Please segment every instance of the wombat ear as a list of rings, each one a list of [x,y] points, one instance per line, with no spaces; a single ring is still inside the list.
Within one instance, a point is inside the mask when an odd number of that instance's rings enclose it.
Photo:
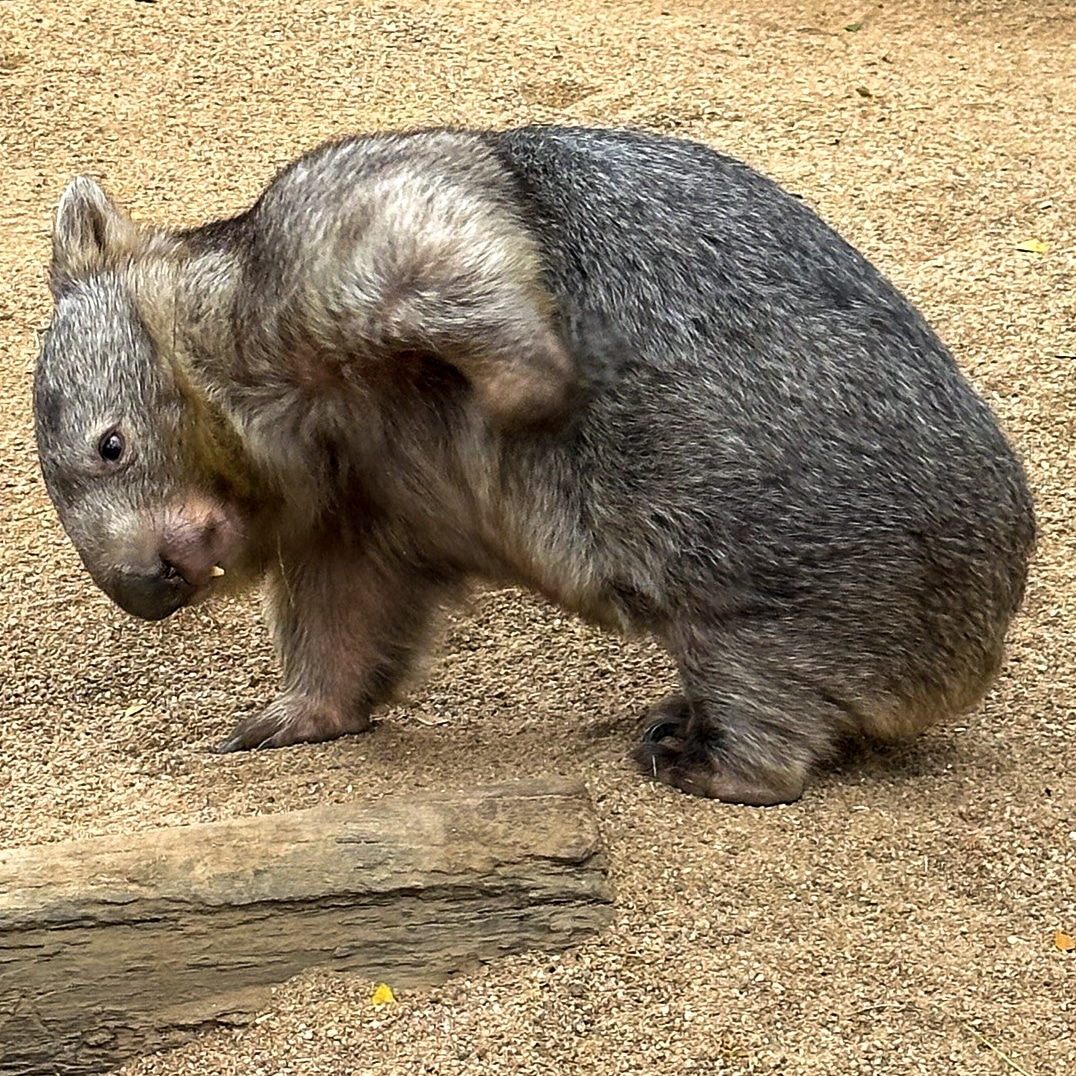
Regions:
[[[580,394],[580,380],[577,365],[552,327],[536,315],[534,321],[508,325],[488,325],[459,342],[438,349],[460,372],[470,384],[479,407],[493,426],[504,429],[533,428],[558,424],[569,415]]]
[[[88,177],[80,176],[71,181],[64,192],[57,210],[53,234],[53,247],[50,281],[54,294],[59,294],[70,281],[84,277],[103,268],[118,251],[131,248],[138,234],[137,225],[113,203],[98,184]]]

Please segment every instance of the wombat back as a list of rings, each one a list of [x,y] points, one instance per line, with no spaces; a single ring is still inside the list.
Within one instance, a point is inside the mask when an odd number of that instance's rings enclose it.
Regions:
[[[578,472],[587,474],[589,516],[604,521],[593,547],[609,605],[659,626],[692,685],[686,696],[711,700],[712,721],[694,719],[708,734],[720,728],[728,758],[736,722],[730,697],[772,698],[747,724],[752,733],[775,723],[777,741],[800,739],[807,759],[823,754],[843,731],[898,738],[978,702],[998,668],[1006,629],[1021,600],[1034,533],[1031,499],[1021,466],[994,417],[924,320],[883,276],[802,203],[747,167],[703,147],[633,133],[532,129],[493,136],[530,209],[529,222],[542,241],[553,291],[571,313],[565,329],[586,376],[603,385],[568,448]],[[787,747],[747,737],[756,770]]]

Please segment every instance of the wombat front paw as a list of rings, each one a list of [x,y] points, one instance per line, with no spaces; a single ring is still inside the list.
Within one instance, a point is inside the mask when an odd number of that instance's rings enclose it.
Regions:
[[[366,731],[372,723],[368,713],[348,713],[338,707],[283,694],[258,714],[239,723],[230,737],[216,747],[219,754],[245,750],[288,746],[300,743],[313,743],[331,740],[344,735]]]

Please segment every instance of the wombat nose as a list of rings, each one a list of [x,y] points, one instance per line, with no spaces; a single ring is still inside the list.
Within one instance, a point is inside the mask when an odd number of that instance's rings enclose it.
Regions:
[[[158,533],[156,552],[163,566],[163,575],[166,581],[183,582],[194,588],[204,588],[224,572],[219,563],[227,556],[234,529],[224,510],[216,503],[192,497],[169,510]]]
[[[144,572],[124,572],[110,580],[104,588],[118,605],[127,612],[142,619],[157,620],[166,618],[185,604],[197,589],[175,566],[161,558],[155,570]]]

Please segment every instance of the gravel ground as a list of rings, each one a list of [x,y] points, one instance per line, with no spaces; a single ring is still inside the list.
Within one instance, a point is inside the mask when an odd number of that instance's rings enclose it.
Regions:
[[[0,657],[0,847],[346,801],[392,789],[453,787],[551,772],[584,777],[600,815],[618,895],[616,923],[603,937],[566,956],[518,956],[379,1010],[370,1004],[371,984],[316,973],[281,986],[255,1026],[209,1033],[178,1051],[128,1064],[126,1075],[390,1073],[1055,1074],[1076,1070],[1076,955],[1055,949],[1054,931],[1076,932],[1076,846],[1073,438],[1076,409],[1076,9],[1065,0],[872,3],[520,2],[349,3],[3,0],[0,13]],[[372,734],[325,745],[221,758],[207,749],[273,692],[277,673],[254,599],[189,610],[158,626],[129,620],[92,587],[53,517],[37,474],[27,397],[38,332],[49,315],[44,276],[51,211],[69,175],[89,171],[138,215],[181,226],[245,206],[279,165],[321,139],[350,131],[432,123],[508,125],[533,120],[637,125],[705,140],[751,162],[806,198],[892,277],[930,317],[1002,417],[1028,462],[1043,533],[1025,610],[998,686],[979,711],[887,754],[862,754],[820,777],[798,805],[758,810],[698,801],[640,780],[626,760],[641,709],[671,686],[668,662],[656,649],[599,635],[520,593],[489,593],[446,617],[444,647],[407,705],[388,712]]]

